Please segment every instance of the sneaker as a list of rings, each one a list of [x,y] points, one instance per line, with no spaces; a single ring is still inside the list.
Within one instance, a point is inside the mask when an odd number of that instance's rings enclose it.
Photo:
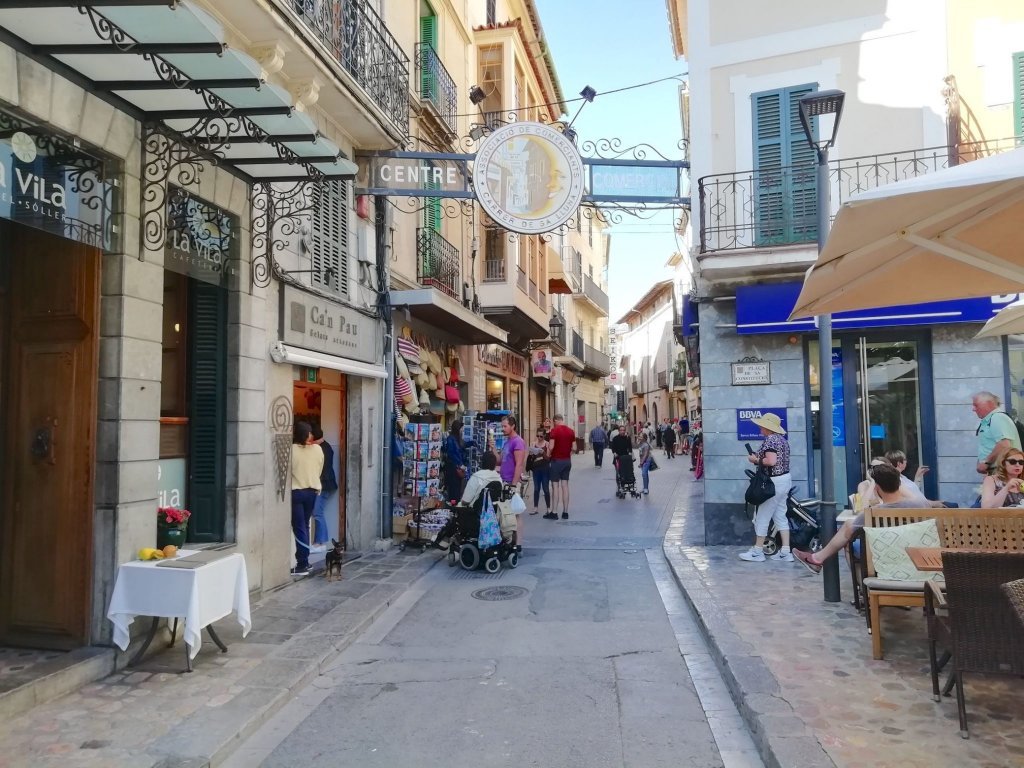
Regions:
[[[769,558],[774,561],[793,562],[795,560],[791,550],[787,549],[780,549],[781,550]]]
[[[546,519],[550,520],[554,520],[558,519],[557,514],[550,512],[543,514],[543,518]]]
[[[739,559],[750,562],[764,562],[766,559],[762,550],[752,546],[750,549],[742,552],[738,555]]]
[[[816,575],[821,573],[822,566],[812,560],[812,553],[799,550],[793,550],[793,554],[797,561],[801,562],[810,572]]]
[[[645,495],[647,495],[649,494],[649,490],[647,489],[643,489],[642,493]]]
[[[569,518],[569,516],[567,512],[563,512],[561,515],[561,519],[565,520]]]
[[[301,567],[297,566],[290,569],[290,574],[295,577],[303,577],[311,574],[312,570],[310,566],[306,565],[307,566]]]
[[[315,544],[310,546],[310,552],[315,554],[320,553],[325,553],[327,549],[326,544]]]

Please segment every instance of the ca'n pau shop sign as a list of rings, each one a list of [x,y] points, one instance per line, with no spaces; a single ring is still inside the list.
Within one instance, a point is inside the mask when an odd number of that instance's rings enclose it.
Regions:
[[[334,356],[372,364],[380,364],[382,356],[379,341],[379,330],[374,319],[326,298],[300,289],[284,282],[281,286],[281,339],[285,344]]]
[[[486,345],[477,345],[478,361],[507,375],[523,379],[527,377],[527,362],[524,356],[501,346],[497,344],[490,344]]]
[[[76,139],[68,139],[0,109],[0,217],[71,240],[107,251],[114,251],[116,231],[113,216],[117,183],[109,174],[119,172],[119,163],[82,150]]]

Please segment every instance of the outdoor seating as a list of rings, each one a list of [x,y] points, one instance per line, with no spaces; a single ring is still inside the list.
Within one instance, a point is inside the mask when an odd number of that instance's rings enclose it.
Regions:
[[[941,546],[950,549],[982,549],[1006,551],[1024,551],[1024,511],[1015,509],[980,510],[924,508],[920,509],[872,508],[865,512],[865,528],[902,526],[928,519],[935,519]],[[860,564],[860,584],[863,589],[867,606],[866,621],[872,636],[873,658],[883,659],[880,613],[882,607],[896,606],[919,607],[924,605],[925,581],[880,579],[876,576],[871,549],[860,532],[863,543]]]
[[[956,688],[960,733],[963,738],[969,738],[964,689],[964,672],[1019,676],[1024,675],[1024,634],[1020,630],[1019,618],[1001,589],[1007,582],[1024,577],[1024,552],[982,552],[947,550],[942,552],[943,569],[945,576],[945,593],[936,582],[928,582],[925,594],[925,612],[927,619],[930,668],[933,693],[937,701],[941,699],[939,688],[940,664],[936,654],[939,647],[951,654],[952,678]],[[938,612],[945,608],[945,616]]]
[[[1007,597],[1013,610],[1019,621],[1022,630],[1024,630],[1024,579],[1019,579],[1002,585],[1001,589]]]

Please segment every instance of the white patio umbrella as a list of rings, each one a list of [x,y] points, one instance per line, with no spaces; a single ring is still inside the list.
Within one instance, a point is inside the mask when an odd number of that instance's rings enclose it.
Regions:
[[[791,317],[800,318],[848,310],[1024,292],[1024,147],[858,194],[840,208],[822,253],[808,273]]]
[[[1020,301],[1007,305],[985,324],[975,338],[993,337],[1004,335],[1024,333],[1024,301]]]

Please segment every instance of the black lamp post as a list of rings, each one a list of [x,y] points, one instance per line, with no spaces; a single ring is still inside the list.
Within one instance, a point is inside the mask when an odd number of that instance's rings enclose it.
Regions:
[[[824,246],[830,225],[830,192],[828,162],[828,151],[834,145],[842,114],[845,94],[842,90],[827,90],[809,94],[799,100],[800,121],[808,143],[815,152],[817,160],[816,188],[817,194],[817,241],[819,256]],[[835,480],[834,475],[832,380],[832,334],[831,315],[825,314],[818,317],[819,337],[819,433],[821,448],[821,500],[820,541],[827,542],[836,534]],[[840,594],[838,558],[832,557],[827,560],[823,567],[824,600],[828,602],[840,602]],[[834,120],[830,137],[826,140],[817,140],[812,129],[811,118],[834,114]]]
[[[551,341],[557,341],[561,332],[564,328],[564,324],[556,313],[552,315],[549,321],[549,337]]]

